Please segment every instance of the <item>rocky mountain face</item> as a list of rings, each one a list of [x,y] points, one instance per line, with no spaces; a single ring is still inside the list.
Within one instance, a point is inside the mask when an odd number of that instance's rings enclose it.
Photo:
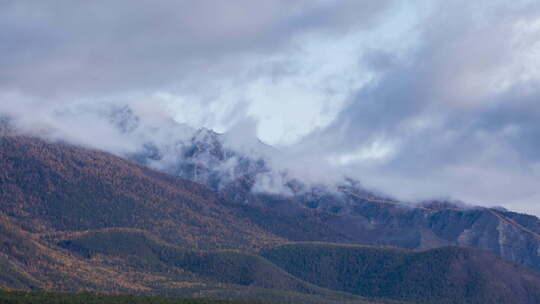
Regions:
[[[261,155],[246,155],[227,146],[223,134],[219,134],[211,130],[204,128],[196,130],[173,121],[153,123],[141,120],[129,107],[112,108],[107,115],[111,124],[115,126],[118,131],[128,137],[137,137],[140,147],[137,151],[119,155],[143,165],[148,166],[166,173],[193,181],[202,184],[216,191],[224,188],[235,182],[240,178],[246,176],[253,177],[261,173],[270,171]],[[259,150],[271,148],[260,143]],[[172,130],[172,132],[163,130],[163,129]]]
[[[261,195],[252,195],[255,200],[272,210],[281,210],[284,217],[289,212],[294,213],[291,203],[296,204],[313,211],[311,216],[319,219],[332,233],[320,240],[336,242],[392,246],[410,249],[421,250],[453,245],[472,247],[488,250],[509,261],[540,271],[540,236],[538,226],[539,221],[536,217],[495,209],[476,207],[443,208],[418,205],[413,206],[389,200],[382,199],[340,188],[340,193],[305,193],[279,200],[272,197]],[[297,241],[306,241],[305,236],[300,236]]]

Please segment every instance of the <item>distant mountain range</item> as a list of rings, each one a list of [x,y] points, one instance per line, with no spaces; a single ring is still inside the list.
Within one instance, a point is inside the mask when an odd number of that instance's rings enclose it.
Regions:
[[[250,156],[224,146],[219,135],[207,130],[200,131],[189,139],[174,144],[180,156],[160,172],[146,166],[160,161],[161,146],[149,142],[146,151],[130,155],[128,160],[105,152],[24,136],[14,136],[5,127],[0,142],[0,286],[19,289],[148,294],[287,303],[540,303],[540,221],[535,217],[498,209],[459,206],[451,202],[429,202],[414,206],[369,193],[351,180],[338,185],[310,185],[294,179],[284,179],[285,193],[269,193],[254,191],[259,175],[274,174],[263,158]]]

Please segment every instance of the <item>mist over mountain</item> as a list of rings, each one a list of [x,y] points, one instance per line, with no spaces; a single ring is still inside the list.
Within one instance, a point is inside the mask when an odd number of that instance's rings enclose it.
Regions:
[[[143,143],[150,139],[161,142],[185,136],[185,132],[170,122],[176,121],[197,129],[204,127],[220,133],[235,132],[243,143],[259,138],[281,150],[283,156],[271,166],[287,169],[314,183],[341,180],[344,175],[359,180],[366,186],[408,201],[450,197],[487,206],[500,205],[523,212],[537,214],[538,189],[538,91],[539,84],[537,43],[539,4],[529,0],[507,3],[503,1],[421,1],[413,3],[392,0],[386,1],[270,1],[261,8],[243,0],[232,3],[207,1],[189,5],[165,0],[156,5],[146,1],[137,5],[97,3],[81,7],[62,2],[51,5],[21,3],[10,1],[1,4],[1,26],[7,30],[0,38],[1,49],[0,94],[0,112],[17,120],[19,125],[29,131],[121,154],[138,151]],[[128,138],[112,127],[108,117],[113,107],[129,106],[148,128],[141,128]]]
[[[411,249],[427,249],[450,245],[477,247],[491,251],[516,263],[540,270],[540,232],[537,218],[501,209],[490,209],[448,199],[433,200],[418,202],[404,202],[379,192],[375,192],[362,186],[358,181],[344,176],[340,179],[327,179],[314,182],[293,171],[275,165],[275,161],[283,159],[281,151],[256,140],[247,139],[248,145],[231,145],[226,141],[234,139],[234,134],[219,134],[207,129],[197,130],[169,121],[167,131],[177,128],[179,136],[170,133],[168,137],[159,132],[165,132],[138,116],[129,107],[119,107],[108,113],[107,118],[112,128],[127,139],[139,145],[129,152],[117,152],[118,155],[169,174],[207,186],[239,209],[238,211],[274,233],[296,241],[328,241],[380,245],[388,245]],[[290,225],[298,214],[303,214],[308,220],[299,224]],[[272,213],[263,217],[249,208],[261,208]],[[331,232],[318,233],[326,229]],[[317,212],[309,216],[310,211]]]
[[[276,148],[259,141],[254,131],[255,125],[253,121],[247,120],[222,135],[206,128],[198,129],[177,122],[160,111],[154,115],[134,106],[119,104],[104,103],[93,107],[78,106],[73,110],[50,114],[40,121],[33,119],[31,123],[16,115],[4,115],[6,120],[16,133],[36,136],[54,141],[62,141],[107,151],[173,175],[184,177],[209,186],[217,191],[241,177],[247,176],[256,180],[252,190],[260,192],[291,194],[291,189],[285,185],[292,181],[309,184],[325,184],[328,188],[344,181],[346,177],[335,168],[327,167],[310,168],[311,164],[290,153],[285,149]]]

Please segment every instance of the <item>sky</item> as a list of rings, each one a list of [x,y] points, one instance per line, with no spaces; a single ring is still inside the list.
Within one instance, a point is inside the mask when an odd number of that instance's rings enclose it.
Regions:
[[[294,169],[301,176],[313,181],[345,175],[359,179],[366,186],[409,201],[437,198],[453,198],[484,206],[500,205],[513,210],[540,215],[540,2],[487,0],[470,1],[342,0],[283,0],[77,1],[30,1],[0,0],[0,113],[14,118],[22,130],[46,132],[60,138],[121,154],[137,148],[139,141],[125,138],[113,129],[106,117],[107,107],[128,104],[153,129],[139,137],[159,136],[164,141],[184,131],[174,121],[196,128],[205,127],[223,133],[237,133],[248,141],[257,137],[283,152],[274,162],[277,167]]]

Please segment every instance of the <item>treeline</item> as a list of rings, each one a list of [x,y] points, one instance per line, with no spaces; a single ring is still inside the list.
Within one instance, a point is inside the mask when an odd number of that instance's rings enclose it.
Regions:
[[[255,302],[242,302],[222,301],[199,299],[178,299],[155,296],[116,295],[111,295],[84,293],[71,294],[67,293],[35,292],[0,290],[0,303],[3,304],[242,304],[249,304]]]

